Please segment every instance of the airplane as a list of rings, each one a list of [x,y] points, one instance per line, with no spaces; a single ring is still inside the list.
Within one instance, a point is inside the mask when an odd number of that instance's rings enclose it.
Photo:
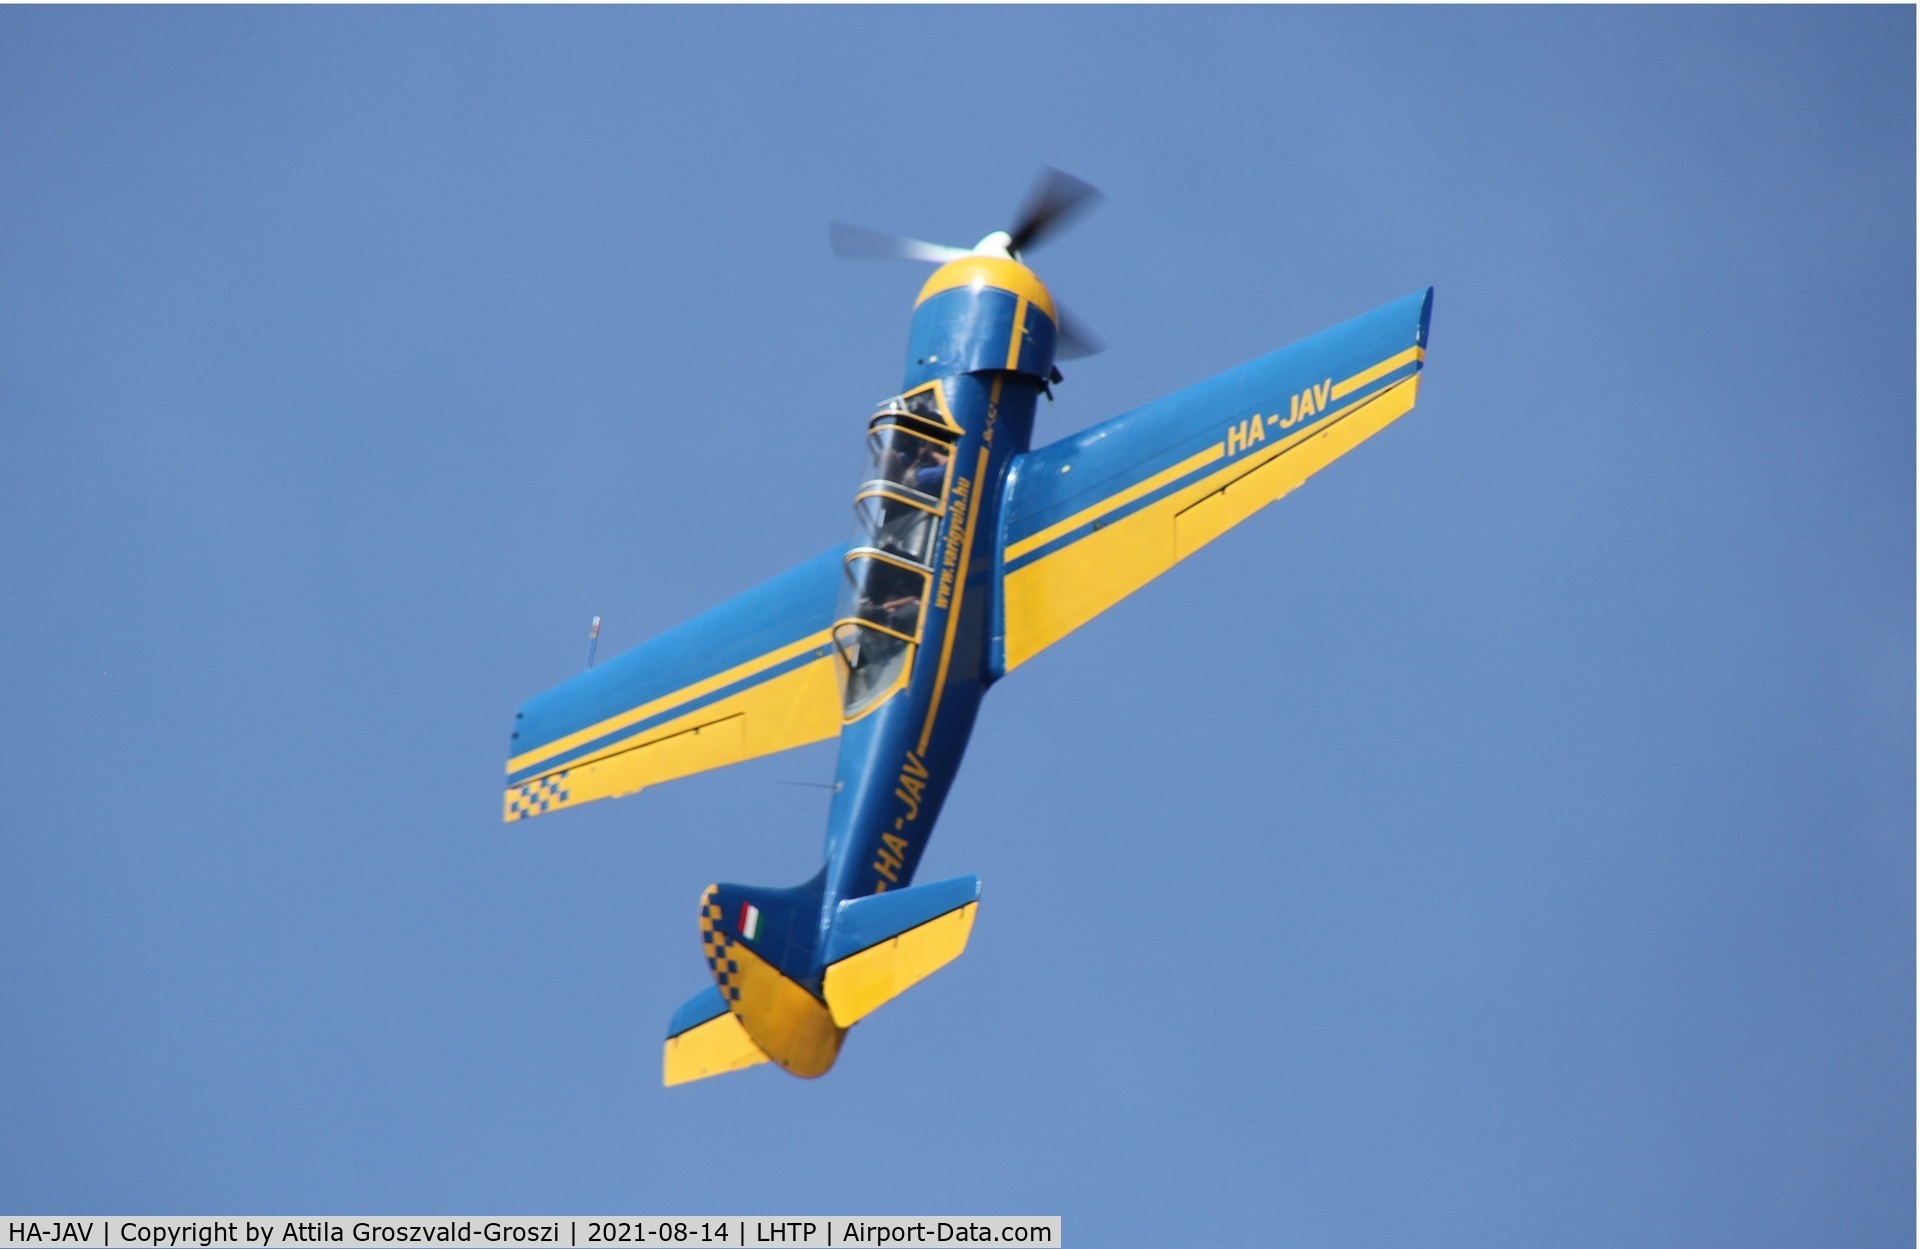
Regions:
[[[829,237],[838,254],[935,262],[911,312],[903,386],[865,422],[870,467],[853,491],[853,538],[529,700],[515,713],[503,818],[519,821],[814,742],[839,739],[823,865],[808,882],[788,888],[711,884],[698,902],[699,931],[712,982],[672,1015],[663,1052],[663,1083],[670,1086],[771,1062],[798,1077],[820,1077],[833,1066],[852,1025],[963,953],[982,893],[976,875],[914,885],[915,872],[961,761],[983,696],[993,684],[1413,409],[1426,354],[1432,287],[1059,440],[1031,448],[1038,401],[1064,380],[1054,362],[1098,349],[1024,260],[1031,249],[1099,197],[1088,184],[1048,169],[1013,225],[962,249],[835,224]]]

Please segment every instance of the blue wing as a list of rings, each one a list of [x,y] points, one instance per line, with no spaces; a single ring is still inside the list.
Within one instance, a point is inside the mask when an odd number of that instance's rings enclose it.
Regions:
[[[839,546],[526,702],[516,716],[505,800],[505,819],[512,821],[601,798],[623,796],[650,785],[839,735],[841,708],[829,641],[845,548]]]
[[[994,648],[996,671],[1009,671],[1143,585],[1411,409],[1425,355],[1432,292],[1430,288],[1018,458],[1011,469],[1000,534],[1000,616]]]

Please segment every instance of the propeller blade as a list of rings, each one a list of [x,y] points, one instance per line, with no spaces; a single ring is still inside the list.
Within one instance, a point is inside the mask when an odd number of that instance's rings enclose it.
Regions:
[[[1078,359],[1098,354],[1105,349],[1105,344],[1080,321],[1056,301],[1057,322],[1055,358],[1065,360]]]
[[[830,225],[830,243],[832,252],[841,257],[861,259],[898,259],[942,263],[970,254],[967,249],[931,243],[833,221]]]
[[[1102,193],[1087,183],[1052,167],[1046,167],[1036,184],[1014,228],[1010,230],[1009,250],[1016,256],[1038,245],[1041,240],[1083,209],[1102,197]]]

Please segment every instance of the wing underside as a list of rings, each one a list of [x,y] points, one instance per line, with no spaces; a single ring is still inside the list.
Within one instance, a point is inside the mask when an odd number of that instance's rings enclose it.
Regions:
[[[1001,593],[997,669],[1009,671],[1116,603],[1412,409],[1424,360],[1431,295],[1429,289],[1020,458],[1010,484],[1001,537]]]
[[[662,782],[837,736],[842,720],[829,636],[844,549],[835,548],[533,699],[516,715],[513,755],[508,762],[504,817],[509,822],[602,798],[622,796]]]

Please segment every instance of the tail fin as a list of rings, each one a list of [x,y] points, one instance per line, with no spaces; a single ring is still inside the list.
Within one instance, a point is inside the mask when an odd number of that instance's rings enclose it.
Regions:
[[[833,1023],[843,1030],[956,958],[964,951],[977,907],[981,884],[977,876],[967,876],[841,902],[836,910],[826,947],[824,993]]]
[[[730,885],[711,885],[703,895],[700,924],[705,955],[724,1003],[757,1048],[790,1073],[809,1078],[823,1074],[833,1066],[846,1030],[837,1026],[826,1004],[800,981],[807,977],[817,947],[824,871],[807,884],[789,889],[769,889]]]
[[[980,892],[979,878],[967,876],[839,903],[827,932],[824,959],[817,960],[824,872],[805,885],[783,890],[716,884],[703,893],[700,919],[703,947],[716,984],[680,1007],[670,1026],[663,1059],[663,1081],[669,1086],[772,1061],[794,1074],[811,1078],[832,1068],[849,1026],[961,955],[969,938]],[[812,970],[823,963],[824,977]]]
[[[716,986],[712,984],[676,1011],[670,1024],[663,1057],[663,1084],[671,1086],[733,1071],[769,1061],[767,1055],[754,1044]]]

